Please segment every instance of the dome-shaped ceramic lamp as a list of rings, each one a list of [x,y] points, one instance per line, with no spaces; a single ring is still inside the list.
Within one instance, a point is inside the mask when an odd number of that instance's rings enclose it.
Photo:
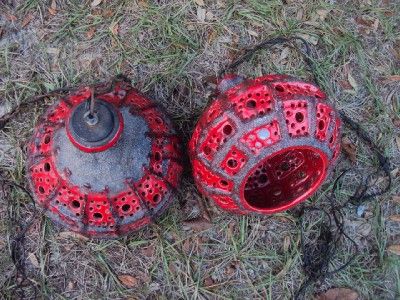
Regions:
[[[227,75],[218,83],[218,96],[204,112],[196,126],[189,145],[189,150],[193,168],[193,175],[197,186],[201,193],[214,200],[217,205],[226,210],[238,213],[254,213],[269,214],[279,212],[290,208],[305,200],[319,188],[326,178],[340,152],[340,132],[341,122],[333,107],[327,103],[325,94],[317,86],[286,75],[268,75],[253,79],[245,79],[236,75]]]
[[[35,130],[28,148],[28,178],[36,201],[53,221],[62,225],[68,229],[92,237],[104,238],[124,235],[143,227],[164,211],[172,201],[174,191],[178,185],[182,169],[180,162],[180,142],[166,116],[153,102],[142,95],[125,82],[117,82],[112,91],[97,95],[92,103],[92,89],[84,88],[60,100],[43,115]]]

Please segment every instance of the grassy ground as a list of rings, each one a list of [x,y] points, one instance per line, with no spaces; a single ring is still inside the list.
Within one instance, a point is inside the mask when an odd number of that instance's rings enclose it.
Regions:
[[[213,88],[203,82],[207,76],[213,76],[243,49],[267,37],[296,34],[306,38],[318,51],[318,73],[323,86],[336,106],[363,125],[391,159],[394,181],[390,193],[367,206],[365,217],[358,217],[354,210],[346,210],[346,229],[357,242],[361,250],[352,266],[307,290],[308,298],[331,287],[349,287],[355,289],[363,299],[393,299],[400,296],[400,257],[388,253],[387,246],[400,243],[400,223],[389,217],[400,213],[400,206],[391,199],[400,192],[399,168],[400,164],[400,106],[397,94],[400,88],[400,6],[398,1],[382,0],[298,0],[188,1],[180,0],[104,1],[93,8],[90,1],[74,1],[4,0],[0,3],[0,115],[32,96],[58,87],[88,84],[122,73],[132,77],[135,86],[165,106],[186,141]],[[116,240],[94,241],[74,236],[55,226],[46,217],[37,217],[27,236],[27,274],[30,285],[23,290],[25,298],[84,299],[112,298],[119,299],[281,299],[291,298],[303,279],[299,241],[300,233],[295,210],[272,216],[233,216],[220,211],[196,192],[188,169],[177,199],[187,204],[183,209],[176,203],[159,222],[132,236]],[[15,290],[18,280],[10,256],[10,222],[8,214],[26,221],[33,213],[27,197],[16,190],[7,195],[0,193],[0,298],[10,299],[18,297]],[[24,184],[25,145],[39,116],[50,99],[43,104],[31,107],[12,121],[0,135],[0,168],[18,182]],[[263,51],[239,69],[240,74],[254,76],[274,72],[285,72],[306,79],[312,78],[297,54],[285,46],[279,46],[270,51]],[[345,130],[345,134],[357,146],[357,160],[355,167],[365,173],[377,166],[377,161],[352,132]],[[200,203],[209,208],[212,223],[194,227],[183,222],[186,215],[200,209]],[[356,174],[350,172],[337,194],[339,200],[350,194]],[[332,188],[332,180],[328,180],[319,193],[309,200],[309,204],[324,204],[323,195]],[[338,265],[351,255],[351,246],[344,243],[334,264]],[[351,164],[343,154],[331,179]],[[321,222],[320,217],[314,216],[307,226]],[[121,275],[128,275],[129,283],[121,281]]]

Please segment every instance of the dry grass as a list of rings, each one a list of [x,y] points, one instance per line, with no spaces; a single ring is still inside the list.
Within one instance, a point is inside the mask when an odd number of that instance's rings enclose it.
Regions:
[[[398,101],[399,81],[390,80],[392,75],[400,75],[399,1],[359,0],[355,1],[287,0],[204,1],[206,6],[199,7],[200,1],[169,0],[149,1],[105,1],[93,9],[88,1],[42,1],[36,0],[5,1],[0,6],[0,114],[32,96],[58,87],[91,83],[122,72],[133,78],[134,85],[166,107],[186,142],[199,115],[207,104],[212,88],[202,81],[207,76],[214,75],[244,48],[270,36],[300,34],[313,43],[318,51],[318,74],[323,86],[337,106],[363,125],[391,158],[393,169],[400,167],[400,152],[394,138],[399,136],[400,105]],[[294,210],[270,217],[256,216],[234,216],[221,212],[196,193],[190,176],[186,176],[176,202],[187,201],[186,210],[196,209],[197,201],[202,201],[210,208],[213,223],[210,229],[192,230],[183,224],[182,208],[176,203],[159,222],[134,235],[117,240],[95,241],[72,237],[43,217],[37,217],[27,237],[27,275],[32,286],[25,288],[25,298],[78,299],[114,298],[119,299],[282,299],[291,298],[303,279],[299,246],[299,227]],[[346,228],[362,249],[351,267],[309,290],[308,297],[329,287],[342,286],[354,288],[365,299],[393,299],[400,296],[400,260],[386,251],[388,245],[399,243],[400,224],[388,220],[388,216],[400,213],[400,206],[389,200],[400,191],[400,182],[398,175],[389,194],[368,205],[369,218],[359,218],[353,209],[346,211]],[[24,183],[25,143],[45,105],[32,107],[11,122],[0,134],[0,167],[18,182]],[[12,191],[8,198],[0,196],[0,298],[11,299],[16,297],[15,270],[10,257],[10,221],[7,214],[26,220],[33,213],[27,197],[17,191]],[[284,72],[310,80],[310,74],[297,54],[284,46],[279,46],[270,51],[264,51],[240,68],[239,73],[252,77],[271,72]],[[378,165],[371,154],[352,132],[344,131],[357,146],[357,168],[365,172]],[[350,173],[338,192],[338,198],[342,199],[350,193],[355,176]],[[323,194],[332,188],[330,180],[308,203],[324,203]],[[123,274],[130,274],[138,280],[128,289],[117,277]],[[350,245],[342,245],[337,264],[350,256]],[[350,164],[343,155],[333,177]],[[349,86],[349,77],[355,78],[356,86]],[[311,222],[316,224],[322,221],[316,216]],[[359,227],[372,229],[361,232]]]

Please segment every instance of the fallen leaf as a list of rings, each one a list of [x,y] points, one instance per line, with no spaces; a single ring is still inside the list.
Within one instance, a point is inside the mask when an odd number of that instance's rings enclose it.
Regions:
[[[60,51],[60,49],[58,48],[50,47],[46,49],[46,53],[51,54],[57,56],[59,55]]]
[[[279,61],[281,61],[287,58],[290,52],[290,51],[289,47],[285,47],[282,51],[279,58]]]
[[[88,40],[92,39],[96,31],[95,27],[91,27],[86,33],[86,36]]]
[[[349,72],[347,76],[348,81],[349,83],[356,92],[358,89],[358,85],[356,81],[353,76],[352,76],[350,72]]]
[[[369,27],[373,25],[374,21],[372,20],[370,20],[360,16],[359,16],[355,18],[356,23],[359,25],[365,26]]]
[[[364,237],[367,237],[370,233],[372,228],[371,224],[367,223],[362,223],[364,224],[359,225],[356,230],[358,234],[359,234]]]
[[[138,280],[134,277],[130,275],[119,275],[118,278],[121,283],[125,286],[129,288],[133,288],[133,287],[137,286],[138,282]]]
[[[81,240],[85,241],[89,240],[89,238],[81,234],[75,232],[69,231],[59,232],[59,237],[64,238],[69,238]]]
[[[387,218],[390,220],[396,222],[400,222],[400,215],[398,214],[396,215],[392,215]]]
[[[21,24],[22,29],[23,28],[27,26],[34,18],[35,17],[31,14],[27,14],[24,18]]]
[[[207,42],[210,44],[216,39],[218,34],[216,30],[210,30],[207,37]]]
[[[149,4],[148,4],[147,0],[140,0],[142,1],[138,1],[138,5],[143,8],[147,8]]]
[[[57,13],[57,11],[51,8],[48,8],[49,13],[52,15],[56,15]]]
[[[37,258],[34,253],[29,253],[28,258],[31,263],[34,267],[38,268],[40,267],[39,262]]]
[[[101,5],[102,0],[95,0],[91,2],[91,7],[93,8],[99,5],[100,3]]]
[[[303,19],[304,11],[301,7],[300,10],[299,8],[296,14],[296,18],[298,21],[302,21]]]
[[[214,280],[210,277],[208,277],[204,279],[204,283],[205,287],[209,287],[213,285],[214,284]]]
[[[233,238],[234,232],[235,224],[234,222],[230,222],[228,225],[227,231],[226,232],[228,241],[229,240],[231,240],[232,236]]]
[[[357,151],[356,147],[351,140],[347,137],[343,137],[341,142],[342,148],[344,152],[349,158],[352,163],[355,163],[356,161],[356,151]]]
[[[216,3],[218,8],[225,8],[226,6],[226,5],[225,1],[221,0],[217,0]]]
[[[259,35],[257,32],[249,29],[249,30],[246,31],[252,36],[258,37]]]
[[[13,22],[17,21],[17,17],[14,15],[7,14],[6,16],[7,20],[8,20],[12,22]]]
[[[117,22],[113,22],[110,27],[110,31],[113,33],[111,34],[118,35],[119,30],[119,26]]]
[[[206,14],[206,18],[205,16],[206,20],[211,21],[214,19],[214,16],[212,12],[211,11],[207,11]]]
[[[348,288],[332,288],[321,294],[317,295],[316,300],[354,300],[358,299],[358,295],[359,296],[357,292]]]
[[[392,199],[395,203],[400,204],[400,196],[393,196]]]
[[[204,22],[206,17],[206,9],[203,8],[199,6],[197,8],[197,18],[200,22]]]
[[[393,118],[392,121],[395,126],[399,128],[400,128],[400,118]],[[0,36],[1,38],[1,34]]]
[[[323,21],[324,21],[330,11],[331,10],[329,10],[320,9],[316,11],[317,15],[318,15],[320,20]]]
[[[170,261],[168,265],[169,272],[172,274],[173,274],[177,271],[175,265],[175,263],[171,261]]]
[[[229,276],[230,276],[236,273],[236,265],[233,263],[229,264],[225,269],[225,274]]]
[[[139,272],[138,275],[139,280],[140,278],[140,283],[148,283],[152,282],[151,275],[150,277],[148,272]]]
[[[103,11],[101,15],[106,18],[109,18],[113,16],[114,15],[114,11],[110,9],[107,9]]]
[[[390,172],[390,173],[392,177],[396,178],[398,175],[398,173],[400,169],[399,167],[397,167]]]
[[[192,243],[190,239],[187,239],[183,241],[182,245],[182,249],[186,254],[190,253],[192,247]]]
[[[306,34],[298,34],[298,36],[299,36],[308,42],[313,45],[317,45],[318,43],[318,38],[315,36],[310,35]]]
[[[351,84],[346,80],[341,80],[340,79],[339,84],[344,90],[351,90],[352,88]]]
[[[74,288],[74,283],[71,281],[69,281],[66,288],[66,291],[72,291]]]
[[[400,60],[400,39],[395,42],[394,41],[393,49],[392,47],[391,51],[393,54],[395,58],[396,59]]]
[[[382,78],[384,83],[387,83],[400,81],[400,75],[392,75],[390,76],[384,77]]]
[[[57,5],[55,0],[52,0],[50,7],[49,6],[48,10],[51,15],[56,15],[57,11]]]
[[[287,252],[290,246],[291,240],[290,241],[290,236],[286,235],[284,238],[283,247],[284,252]]]
[[[400,256],[400,245],[392,245],[388,247],[388,251],[393,254]]]
[[[398,150],[400,151],[400,136],[397,136],[396,138],[396,142]]]
[[[378,30],[379,24],[379,19],[375,19],[375,20],[372,26],[374,32],[376,32]]]
[[[195,0],[195,3],[200,6],[204,6],[205,5],[204,0]]]
[[[202,217],[198,217],[189,221],[184,221],[183,224],[188,227],[195,231],[203,231],[208,229],[212,227],[213,225],[211,222]]]
[[[146,257],[153,257],[154,255],[155,249],[154,245],[149,245],[151,246],[146,247],[141,250],[141,254]]]

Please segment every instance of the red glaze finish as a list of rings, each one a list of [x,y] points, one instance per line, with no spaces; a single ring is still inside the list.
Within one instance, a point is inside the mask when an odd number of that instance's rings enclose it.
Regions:
[[[197,123],[189,144],[189,151],[192,163],[195,182],[200,192],[216,202],[222,209],[241,214],[254,212],[265,214],[270,214],[289,209],[308,198],[321,186],[340,152],[340,119],[331,105],[327,103],[325,93],[313,84],[301,81],[286,75],[267,75],[253,79],[241,79],[234,75],[230,74],[219,81],[217,97],[205,111]]]
[[[148,131],[136,139],[144,144],[139,145],[133,150],[126,147],[132,134],[120,132],[121,138],[94,153],[80,152],[76,149],[77,156],[71,156],[72,160],[85,156],[86,162],[82,161],[83,170],[89,170],[93,175],[102,176],[102,170],[97,170],[97,165],[84,165],[91,156],[96,158],[108,151],[114,151],[119,147],[121,152],[137,154],[144,163],[133,165],[132,176],[128,175],[124,178],[107,174],[111,180],[120,181],[118,186],[111,190],[107,184],[96,190],[89,184],[78,184],[72,178],[74,174],[67,168],[60,168],[59,155],[66,142],[60,143],[60,136],[67,135],[65,125],[74,107],[91,97],[91,89],[84,88],[58,101],[41,118],[28,145],[27,176],[36,201],[52,220],[72,230],[94,238],[107,238],[116,237],[138,230],[160,215],[172,201],[173,193],[178,186],[182,169],[180,161],[181,154],[180,142],[165,115],[156,105],[125,82],[117,82],[113,91],[95,97],[113,104],[119,111],[120,117],[126,128],[132,118],[138,122],[129,126],[138,131],[135,124],[144,124]],[[68,149],[72,149],[76,146],[72,142]],[[62,141],[69,141],[68,137]],[[134,181],[134,174],[138,178]],[[111,161],[111,172],[113,166]]]

